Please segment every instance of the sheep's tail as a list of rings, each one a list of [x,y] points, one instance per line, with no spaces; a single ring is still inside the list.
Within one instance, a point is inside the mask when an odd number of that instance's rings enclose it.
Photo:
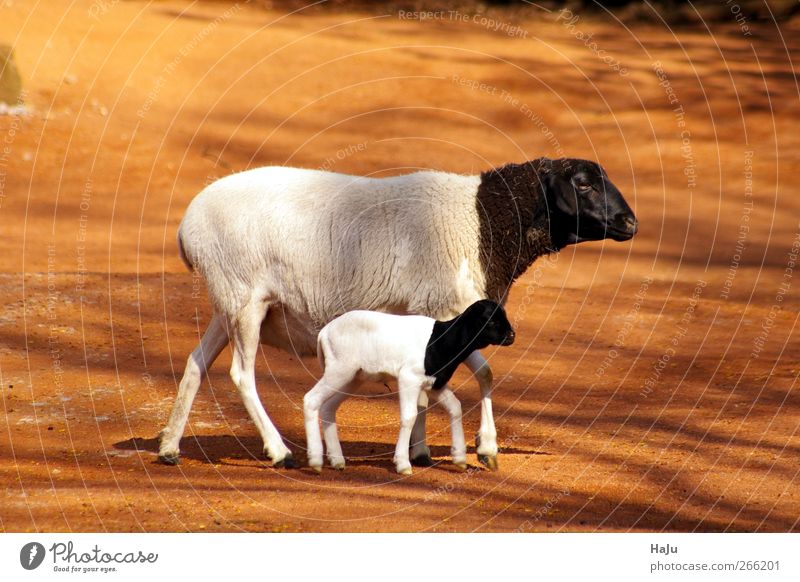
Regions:
[[[195,269],[193,264],[190,261],[186,254],[182,238],[180,228],[177,235],[178,250],[180,258],[186,266],[190,272],[194,272]]]

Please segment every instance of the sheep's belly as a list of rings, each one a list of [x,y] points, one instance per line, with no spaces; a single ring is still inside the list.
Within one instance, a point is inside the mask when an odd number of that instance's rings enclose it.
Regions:
[[[316,354],[318,331],[308,319],[281,304],[270,305],[267,315],[261,324],[260,339],[262,344],[273,346],[298,356],[312,356]]]

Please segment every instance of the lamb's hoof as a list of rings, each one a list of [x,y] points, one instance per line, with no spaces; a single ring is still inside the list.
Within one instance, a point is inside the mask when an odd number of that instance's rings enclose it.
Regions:
[[[458,462],[453,464],[456,468],[456,469],[462,472],[466,471],[468,466],[466,462]]]
[[[407,467],[402,469],[397,469],[398,474],[406,476],[411,475],[412,475],[412,469],[411,467]]]
[[[288,469],[293,469],[299,467],[291,454],[287,454],[284,458],[280,460],[273,463],[273,467],[281,469],[283,468]]]
[[[311,469],[312,469],[318,474],[322,472],[322,466],[320,465],[309,465]]]
[[[179,464],[180,460],[180,456],[178,452],[173,453],[169,453],[159,454],[158,461],[163,464],[171,466],[175,466]]]
[[[485,466],[491,471],[497,471],[498,469],[497,457],[488,455],[478,454],[478,458],[479,462]]]
[[[419,467],[428,467],[433,466],[433,462],[429,454],[423,453],[411,459],[411,465]]]
[[[345,463],[342,462],[342,463],[331,464],[331,468],[338,471],[343,471],[345,468]]]

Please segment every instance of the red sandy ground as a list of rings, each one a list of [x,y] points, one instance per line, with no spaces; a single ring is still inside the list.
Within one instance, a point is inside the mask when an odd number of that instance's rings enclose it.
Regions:
[[[646,24],[629,31],[612,19],[581,19],[572,30],[537,12],[513,22],[527,32],[526,39],[492,31],[479,23],[444,20],[421,22],[371,14],[317,11],[293,15],[232,3],[132,2],[16,2],[0,11],[0,42],[14,45],[32,116],[0,118],[2,253],[0,257],[0,480],[0,529],[7,531],[627,531],[631,530],[780,531],[799,530],[798,274],[785,271],[798,229],[798,85],[791,68],[800,40],[794,27],[752,23],[753,37],[742,36],[735,22],[676,30]],[[470,472],[458,474],[448,462],[448,429],[441,411],[430,414],[430,438],[438,465],[402,479],[392,472],[391,453],[397,429],[396,398],[380,385],[345,403],[340,416],[347,471],[273,470],[260,454],[261,443],[227,375],[227,350],[197,397],[177,468],[156,464],[156,435],[165,422],[187,357],[210,315],[204,291],[179,262],[173,238],[189,200],[212,178],[251,166],[283,164],[385,176],[423,167],[466,173],[545,154],[599,159],[635,208],[641,231],[632,243],[585,243],[537,264],[516,285],[508,307],[519,337],[514,347],[488,351],[499,381],[494,404],[501,449],[499,473],[480,470],[472,453]],[[313,384],[318,364],[265,349],[258,368],[261,398],[293,450],[303,460],[302,394]],[[467,434],[474,434],[479,421],[476,384],[463,372],[455,384],[465,406]],[[683,106],[696,181],[686,176],[676,105]],[[628,69],[620,76],[575,35],[586,34]],[[671,105],[652,64],[660,60],[678,103]],[[746,213],[747,150],[752,150],[752,213]],[[453,76],[488,84],[476,90],[453,80]],[[740,224],[750,227],[735,257]]]

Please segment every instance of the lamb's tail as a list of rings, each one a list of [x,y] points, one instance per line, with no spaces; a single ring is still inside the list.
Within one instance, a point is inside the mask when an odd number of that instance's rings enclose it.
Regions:
[[[186,254],[181,234],[181,230],[179,228],[178,232],[177,237],[179,256],[190,272],[194,272],[194,266],[189,259]]]
[[[325,370],[325,359],[324,350],[322,344],[322,334],[320,333],[317,338],[317,357],[321,367],[323,375]]]

